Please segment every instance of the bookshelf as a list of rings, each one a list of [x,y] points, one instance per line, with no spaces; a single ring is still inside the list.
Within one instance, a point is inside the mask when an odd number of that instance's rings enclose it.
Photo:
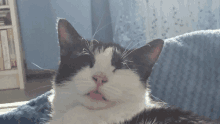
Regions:
[[[21,43],[20,30],[17,11],[17,7],[16,0],[0,0],[0,90],[11,89],[19,88],[20,89],[24,89],[26,80],[24,64],[24,58],[23,51]]]

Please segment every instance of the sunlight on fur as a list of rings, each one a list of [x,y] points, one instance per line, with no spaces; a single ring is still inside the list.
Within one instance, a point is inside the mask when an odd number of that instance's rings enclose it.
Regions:
[[[85,67],[78,72],[75,76],[71,78],[71,81],[67,81],[65,86],[61,87],[56,87],[55,89],[57,94],[54,100],[54,103],[62,104],[68,107],[64,108],[66,109],[61,108],[57,105],[54,109],[58,111],[63,110],[69,110],[72,106],[80,105],[84,106],[89,109],[96,109],[101,110],[93,113],[99,117],[104,117],[106,118],[110,116],[115,116],[116,119],[118,115],[113,115],[115,110],[124,109],[123,118],[119,118],[117,122],[130,118],[137,113],[144,109],[145,105],[144,103],[147,102],[150,104],[150,100],[145,100],[145,95],[150,95],[146,94],[146,90],[141,83],[138,75],[132,71],[128,69],[122,69],[117,71],[113,73],[114,68],[111,64],[112,52],[113,48],[109,47],[103,52],[96,52],[95,57],[96,62],[93,68]],[[84,95],[90,91],[95,89],[96,85],[92,79],[92,75],[97,71],[101,71],[105,73],[109,79],[108,83],[104,84],[100,89],[100,92],[110,101],[99,101],[93,100]],[[116,120],[105,120],[112,122]],[[65,102],[64,99],[68,99]],[[130,107],[130,110],[126,109]],[[110,113],[113,109],[112,114]],[[127,106],[126,107],[121,106]]]

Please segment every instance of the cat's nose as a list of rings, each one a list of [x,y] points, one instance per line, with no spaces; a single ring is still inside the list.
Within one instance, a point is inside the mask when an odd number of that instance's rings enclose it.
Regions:
[[[108,82],[108,78],[107,77],[103,72],[98,72],[92,76],[92,78],[95,82],[97,85],[98,86],[100,86],[107,82]]]

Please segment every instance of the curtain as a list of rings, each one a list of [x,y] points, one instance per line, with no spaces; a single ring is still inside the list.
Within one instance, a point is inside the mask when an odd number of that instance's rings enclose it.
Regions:
[[[113,37],[113,41],[118,43],[125,47],[129,44],[134,47],[139,47],[144,45],[145,43],[158,38],[165,39],[177,36],[189,32],[200,30],[215,29],[219,29],[220,21],[219,10],[220,0],[109,0],[109,6],[112,24]]]
[[[93,38],[99,41],[108,42],[112,42],[113,36],[112,32],[111,19],[109,8],[109,1],[107,0],[92,0],[91,4],[91,8],[92,28],[92,34],[93,34],[91,39],[93,39]]]

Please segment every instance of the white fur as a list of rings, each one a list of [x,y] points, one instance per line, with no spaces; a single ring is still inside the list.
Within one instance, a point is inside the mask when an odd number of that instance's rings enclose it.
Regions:
[[[53,112],[52,114],[53,118],[50,124],[106,124],[117,123],[125,121],[130,119],[138,113],[142,111],[146,106],[145,104],[149,105],[150,103],[149,95],[145,88],[139,80],[139,76],[131,70],[127,69],[121,69],[117,70],[113,73],[114,68],[111,64],[112,52],[113,48],[111,47],[103,51],[99,52],[95,51],[95,63],[93,68],[85,67],[76,74],[69,82],[65,82],[65,85],[61,87],[54,87],[55,92],[55,96],[52,103]],[[101,72],[105,73],[108,78],[108,82],[103,85],[100,89],[100,91],[110,102],[98,102],[90,99],[83,94],[85,94],[94,89],[95,89],[96,85],[91,76],[97,72]],[[91,108],[96,110],[89,109]]]

